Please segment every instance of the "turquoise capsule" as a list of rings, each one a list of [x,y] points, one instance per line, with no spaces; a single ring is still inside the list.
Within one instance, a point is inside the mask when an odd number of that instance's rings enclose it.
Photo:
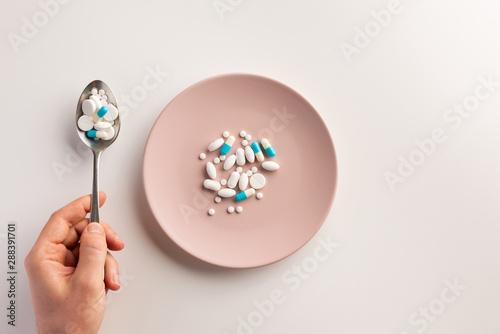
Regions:
[[[255,189],[251,188],[239,193],[235,196],[236,201],[241,201],[246,199],[249,197],[253,196],[255,193]]]
[[[261,141],[261,143],[269,157],[273,157],[277,154],[276,153],[274,149],[271,145],[268,139],[264,138]]]
[[[222,155],[227,155],[227,154],[230,150],[235,141],[235,140],[234,136],[230,136],[226,141],[222,147],[220,153]]]
[[[252,148],[255,154],[255,156],[259,162],[262,162],[264,160],[264,156],[261,150],[260,146],[258,142],[253,142],[251,145]]]
[[[105,106],[103,106],[98,110],[97,115],[97,116],[101,118],[105,116],[104,115],[108,112],[108,108]]]
[[[106,138],[107,136],[107,132],[105,131],[89,130],[91,131],[87,131],[87,133],[86,133],[89,138]]]

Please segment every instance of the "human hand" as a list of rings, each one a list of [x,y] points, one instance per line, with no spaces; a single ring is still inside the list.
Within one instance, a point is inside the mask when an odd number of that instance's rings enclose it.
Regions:
[[[41,232],[39,237],[25,260],[25,267],[28,275],[39,334],[52,333],[61,333],[76,334],[97,333],[103,319],[108,289],[118,290],[120,286],[118,264],[108,250],[118,251],[124,248],[124,243],[116,234],[110,226],[103,222],[89,224],[89,219],[84,217],[90,212],[91,204],[91,196],[87,195],[80,198],[53,213]],[[106,197],[105,192],[99,192],[99,199],[100,207],[104,204]]]

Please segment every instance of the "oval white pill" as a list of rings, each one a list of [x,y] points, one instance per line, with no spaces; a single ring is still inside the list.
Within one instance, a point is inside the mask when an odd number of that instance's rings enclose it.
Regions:
[[[110,104],[108,104],[107,109],[108,107],[108,112],[104,115],[104,119],[108,121],[114,121],[118,116],[118,110],[114,105]]]
[[[258,169],[257,167],[252,167],[252,169],[251,169],[253,173],[257,173]]]
[[[269,171],[275,171],[279,169],[280,168],[279,164],[273,161],[266,161],[262,163],[262,168],[263,168]]]
[[[227,186],[230,188],[235,188],[240,178],[240,174],[237,172],[233,172],[230,177],[227,183]]]
[[[211,208],[211,209],[208,210],[208,214],[211,216],[215,214],[215,210]]]
[[[95,95],[91,95],[89,98],[89,100],[90,100],[94,103],[95,107],[95,111],[97,111],[102,107],[102,103],[100,99],[96,96]]]
[[[223,133],[223,137],[225,138],[229,137],[229,132],[228,131],[224,131]]]
[[[240,206],[239,205],[236,209],[237,214],[238,213],[241,213],[243,210],[244,209]]]
[[[236,194],[236,191],[232,189],[226,188],[218,191],[218,195],[221,197],[227,198],[232,197]]]
[[[234,155],[228,156],[224,163],[224,170],[227,170],[234,166],[236,159],[236,155],[232,154]]]
[[[254,174],[250,179],[250,185],[255,189],[260,189],[264,187],[266,183],[266,180],[263,174],[257,173],[258,174]]]
[[[255,154],[250,146],[246,146],[244,150],[245,151],[245,155],[246,159],[249,163],[253,163],[255,160]]]
[[[220,203],[222,199],[220,198],[222,197],[216,196],[214,200],[216,203]]]
[[[98,130],[109,130],[107,129],[111,128],[111,124],[107,122],[98,122],[94,124],[95,129]]]
[[[213,163],[209,161],[206,165],[206,171],[208,175],[211,179],[215,179],[216,177],[216,169]]]
[[[219,182],[213,180],[207,179],[205,179],[203,184],[205,188],[211,190],[216,191],[220,190],[221,186]]]
[[[234,211],[234,207],[230,206],[227,208],[228,213],[233,213]]]
[[[243,166],[245,163],[245,156],[244,149],[242,148],[238,148],[236,151],[236,155],[237,163],[239,166]]]
[[[244,173],[240,175],[239,182],[239,188],[242,192],[243,191],[247,188],[249,180],[249,179],[247,174]]]
[[[89,99],[82,101],[82,112],[86,115],[90,115],[97,111],[95,102]]]
[[[240,137],[243,137],[243,139],[246,135],[246,131],[241,131],[240,133]]]
[[[105,131],[107,135],[105,138],[102,139],[106,140],[111,140],[115,135],[115,129],[112,127],[108,128],[110,129],[105,130]]]
[[[259,193],[256,194],[256,198],[258,199],[262,199],[263,198],[263,194],[259,192]]]
[[[208,146],[208,150],[211,151],[213,151],[221,147],[224,143],[225,142],[223,138],[218,138]]]
[[[206,154],[205,153],[201,153],[199,156],[199,159],[202,160],[206,158]]]
[[[82,115],[78,120],[77,124],[79,129],[83,131],[87,131],[91,130],[94,126],[94,123],[91,117],[86,115]]]

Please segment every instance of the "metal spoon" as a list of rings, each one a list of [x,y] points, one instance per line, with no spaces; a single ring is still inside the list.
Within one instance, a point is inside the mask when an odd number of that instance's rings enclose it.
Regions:
[[[99,216],[99,164],[101,153],[115,141],[119,133],[120,127],[120,115],[115,119],[113,127],[115,131],[114,137],[110,140],[95,140],[92,138],[87,137],[86,132],[82,131],[76,126],[78,134],[83,142],[92,150],[94,158],[93,169],[93,179],[92,194],[91,207],[90,222],[95,222],[100,223]],[[109,86],[99,80],[95,80],[88,84],[86,88],[83,91],[79,99],[76,111],[76,123],[83,114],[82,107],[82,102],[90,97],[92,89],[95,88],[98,90],[102,89],[106,92],[108,104],[109,103],[113,104],[119,110],[115,96]]]

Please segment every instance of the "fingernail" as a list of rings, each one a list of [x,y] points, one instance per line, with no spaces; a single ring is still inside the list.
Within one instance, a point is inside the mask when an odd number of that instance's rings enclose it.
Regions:
[[[122,239],[115,233],[115,238],[123,243],[124,243]]]
[[[113,279],[114,283],[118,285],[118,286],[122,286],[120,284],[120,278],[118,274],[115,274],[113,277]]]
[[[88,225],[88,231],[91,232],[96,232],[102,234],[103,232],[101,225],[97,223],[92,223]]]

